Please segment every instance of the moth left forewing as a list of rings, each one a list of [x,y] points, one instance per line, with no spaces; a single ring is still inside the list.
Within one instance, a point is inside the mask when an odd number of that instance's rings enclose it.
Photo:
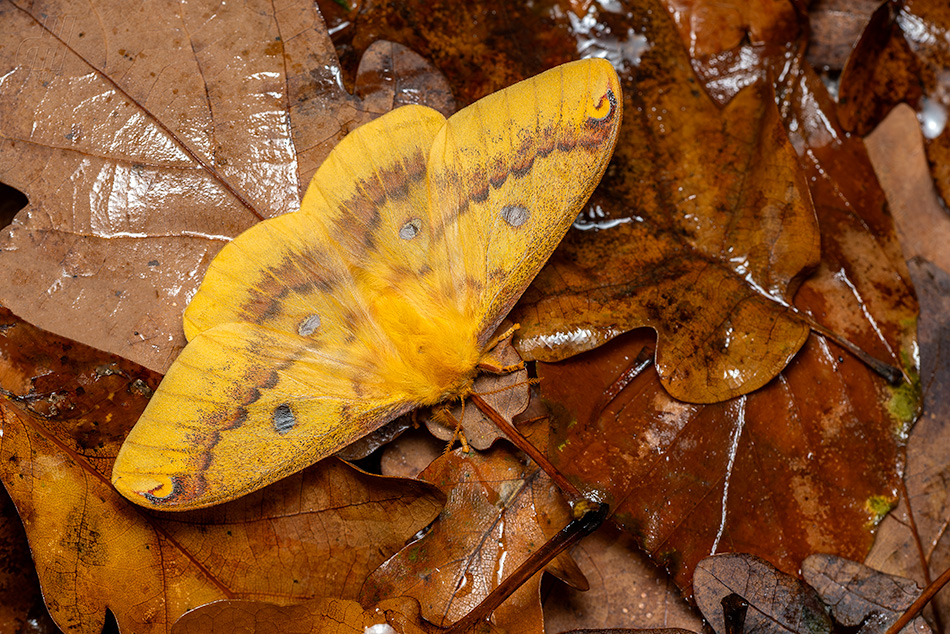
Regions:
[[[557,245],[592,192],[607,165],[617,137],[622,110],[619,81],[608,61],[592,59],[566,64],[487,97],[452,116],[435,139],[429,161],[429,191],[434,241],[430,250],[436,258],[444,258],[436,267],[446,278],[441,285],[456,289],[457,299],[479,323],[479,343],[484,345],[501,319],[505,316]]]

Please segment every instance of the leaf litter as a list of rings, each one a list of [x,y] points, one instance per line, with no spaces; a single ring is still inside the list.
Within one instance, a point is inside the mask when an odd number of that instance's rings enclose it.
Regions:
[[[600,9],[598,4],[589,6],[572,6],[570,10],[575,17],[588,15],[599,16],[604,19],[596,26],[587,25],[580,28],[576,27],[582,23],[572,20],[566,11],[561,13],[552,11],[539,22],[547,28],[535,28],[528,31],[535,38],[545,38],[546,43],[555,43],[550,47],[527,47],[531,51],[525,55],[526,61],[519,60],[519,53],[507,50],[503,39],[492,39],[496,53],[494,60],[498,66],[484,62],[485,49],[477,46],[469,47],[458,46],[456,51],[451,50],[452,43],[440,45],[437,40],[440,31],[437,20],[434,24],[430,20],[447,19],[445,13],[435,6],[428,11],[421,11],[409,18],[402,14],[402,32],[405,36],[404,43],[415,44],[421,39],[429,38],[424,46],[412,46],[432,59],[437,60],[439,66],[447,72],[454,89],[458,91],[460,101],[465,102],[479,96],[479,91],[489,91],[532,72],[521,70],[533,66],[546,67],[564,59],[554,60],[558,56],[571,56],[574,47],[581,38],[581,31],[585,29],[589,33],[609,34],[613,37],[625,33],[627,40],[631,37],[630,33],[635,33],[633,26],[641,29],[645,19],[641,17],[639,22],[630,19],[634,11],[615,13]],[[859,275],[847,270],[846,264],[851,260],[847,259],[857,251],[864,260],[859,258],[858,262],[865,262],[877,254],[876,270],[886,273],[885,277],[889,277],[891,287],[899,289],[903,285],[908,288],[907,277],[901,270],[901,262],[895,262],[894,247],[897,243],[891,231],[878,232],[877,230],[881,225],[881,220],[863,218],[857,224],[865,223],[875,229],[875,238],[878,244],[877,251],[874,250],[874,242],[860,239],[848,241],[841,239],[842,244],[835,249],[845,255],[838,260],[838,265],[846,268],[836,268],[828,264],[828,257],[823,261],[825,286],[818,285],[818,291],[811,291],[806,302],[796,296],[796,304],[802,303],[815,312],[815,316],[826,316],[829,312],[817,303],[823,294],[834,297],[835,288],[827,286],[829,282],[833,282],[843,277],[851,282],[869,280],[871,286],[881,281],[882,275],[866,275],[869,269],[863,264]],[[843,162],[838,172],[831,170],[835,162],[835,155],[823,150],[820,143],[814,143],[814,137],[809,138],[808,134],[800,135],[797,145],[793,134],[793,146],[804,157],[803,161],[810,161],[819,168],[808,177],[810,185],[816,179],[828,173],[836,174],[828,178],[826,191],[830,194],[816,194],[821,190],[812,185],[809,190],[819,211],[819,223],[822,223],[821,207],[837,207],[839,216],[830,216],[840,220],[834,220],[832,225],[837,229],[833,232],[822,226],[822,238],[825,239],[828,233],[835,233],[831,237],[837,239],[838,229],[843,227],[849,230],[853,239],[853,227],[849,228],[849,221],[841,222],[841,210],[852,206],[863,207],[865,211],[879,202],[879,195],[864,196],[865,192],[847,188],[848,178],[852,176],[855,152],[854,148],[847,148],[846,152],[851,158]],[[907,334],[912,331],[912,326],[905,323],[900,323],[902,318],[896,314],[891,314],[888,319],[879,320],[885,326],[880,333],[868,333],[873,329],[860,320],[848,321],[843,311],[838,311],[835,319],[829,320],[831,327],[841,328],[840,333],[850,326],[849,336],[860,340],[861,346],[874,350],[874,353],[885,359],[890,352],[890,362],[904,367],[905,371],[913,370],[914,362],[912,353],[914,346],[912,339]],[[820,128],[808,129],[809,125],[814,123],[816,116],[827,115],[829,111],[827,105],[810,110],[803,106],[808,106],[810,101],[819,91],[806,70],[790,74],[792,90],[783,96],[780,90],[779,100],[786,99],[784,108],[781,112],[785,123],[790,131],[794,125],[807,132],[823,132]],[[899,406],[892,414],[896,425],[904,429],[908,420],[912,419],[915,411],[913,393],[896,400]],[[598,234],[609,234],[610,229],[604,228],[610,221],[618,219],[623,216],[613,216],[611,209],[602,207],[603,215],[598,215],[592,207],[594,213],[587,216],[602,227],[597,230]],[[866,516],[876,517],[890,505],[892,490],[882,498],[875,498],[876,502],[867,511]],[[665,44],[673,40],[668,36],[663,36],[667,39],[655,38],[649,42],[656,50],[664,51],[682,60],[674,48]],[[869,375],[863,379],[866,384],[875,386],[870,391],[879,404],[887,393],[881,389],[881,383]],[[832,361],[846,355],[839,352],[833,352],[823,357],[830,363],[830,367],[836,371],[851,369],[852,363],[837,362],[838,366]],[[35,401],[36,407],[59,408],[64,406],[56,394]],[[761,77],[764,67],[757,62],[748,64],[746,68],[739,68],[739,73],[731,76],[737,81],[744,81],[742,72],[758,73]],[[522,19],[527,23],[536,18],[530,18],[525,11],[518,10],[504,17],[509,18],[513,15]],[[767,27],[750,27],[750,32],[759,34],[755,37],[763,37],[761,33],[774,33],[775,29],[766,28]],[[362,46],[355,46],[344,57],[350,60],[357,59]],[[759,60],[768,60],[767,45],[757,46]],[[473,81],[469,83],[459,78],[467,72],[471,72],[474,66],[479,66],[478,73],[472,73]],[[484,34],[484,25],[466,34],[476,40]],[[359,8],[366,15],[372,15],[370,10],[374,8],[373,3],[366,2]],[[473,3],[463,14],[470,17],[469,11],[476,15],[483,10]],[[868,469],[878,466],[876,459],[864,456]],[[645,12],[657,15],[663,13],[656,5],[651,5]],[[84,428],[77,432],[73,433],[74,437],[82,436],[88,440],[89,432]],[[906,316],[907,301],[901,300],[894,305],[903,306],[902,310]],[[858,381],[859,372],[855,370],[849,376],[851,381]],[[737,42],[724,41],[720,43],[720,49],[730,45],[735,46]],[[417,27],[421,22],[433,26],[423,31]],[[722,508],[715,509],[720,513],[710,513],[712,517],[723,517]],[[890,465],[899,463],[891,458],[885,458],[884,462]],[[865,167],[857,160],[862,174],[869,174]],[[895,447],[893,440],[885,443],[885,454],[888,447]],[[860,181],[873,181],[873,177],[861,176]],[[810,289],[806,281],[799,295]],[[898,290],[895,297],[906,297],[905,293]],[[492,25],[491,19],[484,19],[481,24]],[[826,343],[825,347],[830,350],[834,350],[834,344]],[[625,176],[621,175],[613,183],[623,182]],[[747,49],[742,46],[731,50],[740,52]],[[50,382],[63,378],[50,375]],[[173,267],[169,267],[168,276],[174,276]],[[3,386],[7,390],[6,375],[0,375],[4,379]],[[507,64],[506,69],[502,72],[495,70]],[[734,490],[731,499],[735,500],[738,493]],[[369,41],[373,38],[364,38],[364,47]],[[695,60],[689,59],[689,63],[695,68]],[[455,57],[465,48],[464,56]],[[836,198],[844,203],[832,204]],[[5,172],[0,177],[9,180]],[[641,181],[647,179],[647,174],[643,174]],[[631,20],[630,27],[623,20]],[[326,48],[322,48],[322,54],[326,56]],[[648,73],[639,70],[645,78]],[[393,11],[388,7],[384,7],[384,11]],[[561,28],[566,26],[575,29],[572,33],[569,28]],[[819,280],[823,272],[819,267]],[[373,22],[370,17],[363,22]],[[736,32],[743,33],[744,26]],[[937,223],[932,226],[939,228],[941,224]],[[799,96],[796,104],[796,89]],[[505,28],[511,29],[510,22]],[[2,296],[6,302],[6,292]],[[71,283],[79,285],[82,281]],[[889,290],[888,295],[896,292]],[[79,253],[78,249],[70,253]],[[799,82],[798,87],[795,87],[795,82]],[[866,528],[868,536],[870,527]],[[26,375],[19,373],[20,378]],[[843,428],[838,431],[844,434]],[[862,204],[854,204],[863,200]],[[877,306],[885,306],[882,302]],[[453,71],[458,74],[453,77]],[[790,100],[787,95],[793,95]],[[862,301],[862,295],[857,300]],[[178,312],[183,307],[179,305]],[[168,323],[174,323],[173,318]],[[864,394],[870,393],[865,389]],[[817,337],[812,334],[811,339]],[[741,36],[738,43],[742,42]],[[83,264],[80,257],[79,263]],[[940,552],[938,547],[935,552]],[[824,196],[824,202],[820,201]],[[162,288],[162,282],[158,288]],[[830,374],[828,380],[832,380]],[[683,61],[677,62],[682,65]],[[740,454],[736,453],[737,459]],[[356,14],[350,16],[355,18]],[[898,249],[898,260],[900,254]],[[631,28],[628,33],[627,28]],[[788,371],[792,371],[791,366]]]

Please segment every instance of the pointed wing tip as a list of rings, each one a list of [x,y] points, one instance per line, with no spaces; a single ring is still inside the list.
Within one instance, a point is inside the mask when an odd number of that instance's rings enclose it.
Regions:
[[[182,475],[175,475],[141,472],[124,463],[120,456],[113,468],[112,477],[112,484],[116,491],[129,501],[139,506],[154,510],[173,511],[184,511],[205,507],[225,500],[216,500],[205,494],[204,487],[200,486],[199,478]]]

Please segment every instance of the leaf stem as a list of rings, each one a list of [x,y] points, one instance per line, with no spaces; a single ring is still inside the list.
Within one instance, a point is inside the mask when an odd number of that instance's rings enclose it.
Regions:
[[[813,331],[829,339],[847,350],[889,383],[892,387],[898,385],[905,380],[910,381],[901,369],[880,360],[874,357],[865,351],[856,344],[830,330],[816,321],[809,315],[795,311]]]

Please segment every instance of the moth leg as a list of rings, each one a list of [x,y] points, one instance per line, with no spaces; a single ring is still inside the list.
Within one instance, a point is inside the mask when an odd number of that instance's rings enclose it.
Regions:
[[[488,343],[485,348],[487,350],[492,350],[500,343],[513,336],[514,332],[520,328],[520,324],[515,323],[511,326],[501,333],[493,337]]]
[[[522,359],[517,364],[506,365],[489,354],[478,362],[477,367],[479,370],[499,375],[509,374],[524,369],[525,365]]]
[[[453,416],[447,404],[444,405],[433,413],[433,419],[446,426],[452,424],[454,428],[453,435],[447,443],[443,455],[447,454],[452,448],[456,440],[460,441],[462,448],[465,453],[470,453],[471,450],[466,437],[462,428],[461,418],[464,418],[464,399],[462,403],[463,411],[462,416],[459,420]]]

